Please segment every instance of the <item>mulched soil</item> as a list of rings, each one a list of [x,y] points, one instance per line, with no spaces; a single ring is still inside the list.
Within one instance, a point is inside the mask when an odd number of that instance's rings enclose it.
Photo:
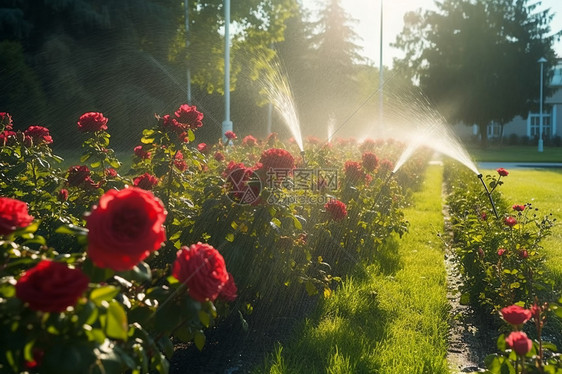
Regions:
[[[283,343],[288,341],[294,328],[312,313],[317,302],[318,298],[303,294],[297,302],[292,302],[281,313],[277,313],[254,310],[254,313],[247,318],[248,329],[244,331],[243,324],[236,310],[216,327],[205,331],[206,337],[206,344],[201,352],[192,344],[179,343],[175,345],[175,351],[170,363],[170,374],[200,373],[211,374],[249,373],[254,368],[262,364],[267,355],[273,352],[277,343]]]

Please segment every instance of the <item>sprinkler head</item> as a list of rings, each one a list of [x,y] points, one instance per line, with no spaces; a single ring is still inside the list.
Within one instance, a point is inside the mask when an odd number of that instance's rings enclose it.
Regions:
[[[477,177],[481,179],[482,179],[483,175],[480,173],[481,174],[477,174]]]
[[[303,161],[303,165],[304,163],[306,166],[305,152],[303,149],[300,153]]]

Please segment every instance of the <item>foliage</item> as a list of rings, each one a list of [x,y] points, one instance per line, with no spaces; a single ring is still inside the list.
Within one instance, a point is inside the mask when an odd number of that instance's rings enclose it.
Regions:
[[[451,167],[447,172],[447,181],[450,192],[447,201],[449,206],[454,237],[453,244],[464,283],[462,290],[461,302],[469,303],[490,312],[517,302],[532,303],[535,297],[541,298],[552,293],[552,281],[545,275],[542,242],[549,235],[556,220],[549,214],[541,216],[531,203],[513,205],[510,209],[496,189],[504,183],[502,179],[507,177],[508,172],[500,168],[496,176],[488,175],[486,180],[499,217],[494,217],[487,194],[472,173]]]
[[[314,144],[306,153],[309,164],[297,159],[300,169],[334,168],[343,178],[328,189],[323,183],[310,190],[295,188],[297,168],[270,183],[260,168],[265,153],[293,158],[274,134],[266,142],[230,140],[210,147],[194,146],[195,132],[202,124],[203,114],[184,104],[172,115],[157,116],[154,126],[144,130],[130,170],[123,170],[110,145],[110,135],[105,131],[107,120],[101,113],[86,113],[78,125],[83,140],[81,162],[64,171],[54,166],[62,160],[49,148],[52,139],[46,128],[34,126],[24,132],[13,132],[10,115],[2,113],[0,133],[0,187],[3,195],[25,203],[36,221],[16,230],[7,213],[1,217],[2,230],[10,230],[0,239],[1,261],[0,295],[2,370],[17,372],[22,370],[63,373],[104,372],[167,372],[174,341],[184,341],[201,349],[205,343],[204,330],[233,315],[244,327],[251,312],[265,316],[288,313],[297,305],[290,302],[302,292],[329,296],[341,275],[362,258],[379,259],[384,244],[394,233],[401,235],[408,229],[403,214],[405,183],[417,183],[418,164],[404,165],[405,178],[391,180],[390,161],[361,172],[363,179],[344,177],[349,171],[340,164],[343,157],[360,158],[356,145],[329,151]],[[194,266],[185,263],[196,256],[186,255],[187,245],[200,242],[209,244],[192,245],[189,250],[202,249],[216,260],[202,263],[226,263],[228,270],[208,273],[219,274],[207,299],[193,288],[201,284],[201,274],[186,275]],[[146,213],[164,220],[166,240],[158,251],[158,243],[136,243],[144,233],[137,228],[144,210],[126,205],[142,196],[152,201]],[[262,183],[259,198],[249,205],[233,198],[231,172],[240,169],[261,173]],[[64,293],[72,290],[80,296],[68,303],[68,296],[55,308],[49,298],[37,304],[32,292],[40,280],[28,281],[38,273],[46,280],[44,292]],[[337,199],[348,208],[341,221],[335,222],[317,202]],[[403,146],[397,142],[369,142],[370,150],[396,156]],[[112,200],[125,209],[113,219],[104,220]],[[66,282],[74,287],[60,286],[56,281],[81,274],[90,282]],[[99,251],[115,250],[110,262],[100,259]],[[47,276],[42,268],[53,268],[65,277]],[[131,256],[146,260],[131,266]],[[162,227],[150,238],[161,240]],[[132,243],[135,253],[121,252]],[[248,170],[241,162],[256,164]],[[119,249],[109,245],[121,241]],[[27,287],[26,294],[18,290]]]
[[[404,59],[395,61],[396,67],[417,80],[421,88],[451,122],[462,122],[468,125],[479,124],[483,143],[486,139],[485,127],[491,120],[504,125],[517,115],[526,117],[529,111],[535,108],[539,91],[539,58],[546,57],[545,72],[555,63],[555,54],[552,46],[558,34],[551,34],[549,25],[552,15],[548,10],[540,12],[536,10],[540,2],[529,4],[528,0],[460,1],[447,0],[436,4],[439,10],[406,14],[405,19],[406,25],[396,41],[395,46],[407,52]],[[545,96],[552,94],[552,88],[545,86]]]
[[[562,369],[562,361],[556,345],[544,340],[543,335],[543,329],[548,320],[548,316],[561,315],[560,305],[556,303],[548,304],[549,303],[539,304],[536,301],[527,312],[533,323],[529,325],[526,321],[519,325],[515,325],[504,318],[510,325],[511,334],[501,334],[497,340],[497,348],[500,353],[492,354],[486,357],[485,362],[488,369],[487,373],[496,374],[507,372],[512,373],[559,373]],[[530,331],[536,339],[531,340],[523,330]]]

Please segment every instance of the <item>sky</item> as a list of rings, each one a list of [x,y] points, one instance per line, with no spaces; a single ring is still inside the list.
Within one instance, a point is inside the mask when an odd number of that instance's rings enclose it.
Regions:
[[[418,9],[435,9],[434,0],[342,0],[342,4],[352,19],[356,20],[355,27],[357,33],[361,39],[356,43],[363,47],[363,54],[374,62],[375,66],[379,66],[380,15],[381,1],[383,1],[383,64],[388,67],[392,66],[392,58],[401,56],[401,51],[393,48],[389,44],[393,42],[403,27],[403,16],[406,12]],[[554,16],[551,25],[551,30],[555,32],[562,29],[562,0],[543,0],[540,9],[550,8]],[[302,0],[304,6],[313,12],[317,10],[324,0]],[[554,47],[558,56],[562,57],[562,42],[557,42]]]

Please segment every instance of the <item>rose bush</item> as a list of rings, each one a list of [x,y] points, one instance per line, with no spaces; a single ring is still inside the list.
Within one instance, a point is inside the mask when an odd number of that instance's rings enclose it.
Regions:
[[[182,105],[174,114],[156,117],[155,125],[144,130],[130,170],[124,170],[109,145],[111,127],[99,116],[86,113],[79,122],[94,131],[80,131],[84,137],[81,157],[68,171],[53,167],[62,159],[52,153],[44,131],[35,130],[39,142],[9,127],[7,119],[0,132],[6,135],[0,146],[0,186],[7,197],[17,197],[28,206],[28,218],[13,226],[0,243],[0,350],[9,353],[0,357],[0,368],[16,372],[25,369],[49,373],[83,373],[98,369],[109,373],[167,371],[173,348],[172,338],[202,348],[205,343],[205,330],[224,318],[230,318],[228,325],[252,323],[283,316],[298,306],[303,293],[329,295],[338,278],[332,274],[343,274],[363,258],[377,262],[377,252],[393,233],[404,234],[407,226],[401,211],[406,185],[386,178],[385,171],[378,168],[368,171],[369,181],[341,186],[336,175],[344,176],[343,161],[363,158],[351,141],[337,150],[314,143],[304,158],[294,159],[300,150],[282,143],[275,134],[255,143],[251,138],[240,148],[236,143],[197,146],[194,133],[204,117],[194,107]],[[228,179],[235,169],[241,171],[241,181],[257,169],[283,169],[282,183],[267,184],[265,179],[248,187],[260,198],[251,202],[232,199],[233,181]],[[396,142],[378,142],[373,148],[380,156],[395,159],[401,145]],[[337,199],[337,217],[346,216],[346,220],[326,220],[325,203]],[[49,299],[29,296],[39,282],[55,295]],[[405,164],[405,180],[415,181],[422,168]],[[48,274],[43,261],[57,269],[52,279],[33,283]],[[55,294],[57,281],[70,279],[76,277],[72,287],[62,286]],[[310,181],[302,172],[309,169],[319,170]],[[139,175],[144,177],[151,190],[142,190]],[[44,303],[34,310],[33,303]]]

